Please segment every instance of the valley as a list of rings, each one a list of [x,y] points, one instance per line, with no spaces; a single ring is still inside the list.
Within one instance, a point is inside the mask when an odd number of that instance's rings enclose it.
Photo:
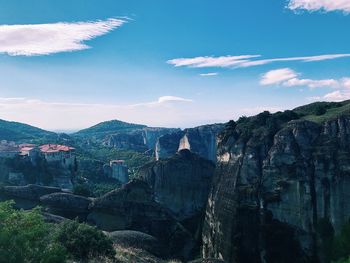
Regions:
[[[74,134],[52,134],[31,127],[31,133],[17,133],[17,140],[11,142],[8,133],[13,124],[2,123],[0,127],[1,142],[1,200],[15,200],[15,207],[28,210],[42,205],[44,218],[57,224],[67,219],[85,222],[111,234],[113,238],[129,245],[116,244],[124,254],[127,248],[150,254],[151,262],[161,262],[166,259],[176,259],[186,262],[204,257],[203,262],[217,262],[213,259],[232,262],[329,262],[333,255],[330,247],[324,247],[328,240],[335,240],[349,220],[350,199],[348,194],[350,153],[350,140],[349,101],[339,103],[315,103],[287,111],[274,113],[264,112],[252,117],[242,117],[238,120],[222,124],[207,125],[183,130],[177,129],[151,128],[145,126],[114,121],[106,122]],[[137,239],[154,238],[151,248],[145,249]],[[333,230],[327,234],[323,234],[320,223]],[[16,124],[17,131],[26,130],[27,126],[23,124]],[[153,250],[154,242],[162,246],[161,252]]]

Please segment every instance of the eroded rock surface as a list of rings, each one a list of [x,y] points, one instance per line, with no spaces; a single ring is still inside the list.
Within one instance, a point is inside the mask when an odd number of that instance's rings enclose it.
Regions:
[[[89,207],[92,201],[92,199],[81,196],[68,193],[55,193],[47,195],[41,197],[40,200],[43,205],[49,209],[47,210],[51,213],[72,219],[78,217],[82,220],[85,220],[87,215],[89,212]]]
[[[350,216],[350,116],[342,116],[323,122],[316,123],[300,119],[291,111],[271,115],[266,112],[251,118],[242,119],[236,123],[231,121],[219,138],[217,169],[209,199],[203,233],[203,256],[208,257],[221,258],[228,262],[317,262],[322,259],[322,251],[319,247],[320,238],[317,232],[317,223],[325,217],[329,220],[337,232]]]
[[[190,217],[202,212],[206,205],[208,196],[210,190],[212,178],[214,174],[215,167],[214,163],[203,158],[185,149],[180,151],[170,158],[150,163],[141,168],[139,175],[140,179],[148,183],[148,184],[154,192],[155,198],[160,204],[167,208],[180,220]]]
[[[145,128],[128,131],[119,131],[107,136],[104,141],[106,145],[119,149],[133,150],[141,152],[150,151],[148,150],[154,151],[158,138],[166,134],[172,133],[181,130],[177,129],[165,128],[161,128],[145,127]]]
[[[169,134],[160,137],[156,145],[156,160],[163,159],[173,156],[178,150],[184,149],[188,149],[206,159],[216,162],[216,141],[217,135],[221,132],[224,127],[224,124],[212,124],[210,125],[205,125],[187,129]]]
[[[29,184],[31,185],[21,186],[6,186],[2,188],[2,192],[3,194],[8,196],[9,197],[26,199],[35,201],[39,201],[40,197],[49,194],[53,193],[62,192],[60,188],[44,186]]]
[[[156,238],[150,235],[141,232],[129,230],[122,231],[117,231],[108,233],[108,234],[116,245],[128,248],[133,248],[143,250],[148,252],[156,256],[160,257],[164,256],[164,250],[165,246]]]
[[[124,185],[120,188],[108,193],[100,198],[97,198],[90,206],[90,213],[88,217],[88,221],[96,225],[100,228],[107,231],[130,230],[139,231],[153,236],[157,238],[167,246],[167,254],[186,259],[192,255],[195,243],[191,234],[164,208],[154,200],[153,192],[146,182],[135,180]]]

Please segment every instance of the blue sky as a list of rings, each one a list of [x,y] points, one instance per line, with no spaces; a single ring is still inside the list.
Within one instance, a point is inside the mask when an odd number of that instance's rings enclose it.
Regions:
[[[251,115],[264,110],[277,111],[320,100],[341,100],[350,98],[350,55],[348,29],[350,25],[350,1],[346,0],[223,0],[219,1],[207,0],[146,0],[113,0],[37,1],[0,0],[0,118],[24,122],[48,129],[80,129],[105,120],[114,119],[147,124],[152,126],[189,127],[212,122],[224,122],[242,115]]]

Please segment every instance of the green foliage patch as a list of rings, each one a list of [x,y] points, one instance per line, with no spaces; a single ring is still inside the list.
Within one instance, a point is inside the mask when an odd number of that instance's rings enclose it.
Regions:
[[[12,200],[0,203],[0,263],[62,263],[71,260],[75,260],[79,262],[86,262],[91,259],[94,260],[104,258],[95,262],[107,262],[103,259],[113,259],[115,255],[112,240],[101,231],[94,227],[74,221],[67,220],[57,225],[46,223],[41,213],[40,208],[36,208],[30,211],[18,210],[14,209]]]

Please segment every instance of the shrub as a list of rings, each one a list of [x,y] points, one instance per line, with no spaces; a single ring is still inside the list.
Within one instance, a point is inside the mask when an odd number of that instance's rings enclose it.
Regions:
[[[13,207],[13,202],[4,202],[0,204],[0,263],[7,263],[16,262],[20,263],[25,262],[54,263],[66,262],[67,254],[65,248],[61,245],[52,241],[52,237],[50,234],[50,225],[44,222],[43,218],[40,213],[39,209],[35,209],[31,211],[15,210]]]
[[[115,255],[115,253],[112,240],[108,237],[101,231],[94,227],[88,225],[84,223],[80,224],[79,222],[75,221],[65,221],[58,226],[56,233],[56,240],[65,247],[70,254],[76,259],[85,261],[91,259],[101,257],[106,257],[113,258]]]

